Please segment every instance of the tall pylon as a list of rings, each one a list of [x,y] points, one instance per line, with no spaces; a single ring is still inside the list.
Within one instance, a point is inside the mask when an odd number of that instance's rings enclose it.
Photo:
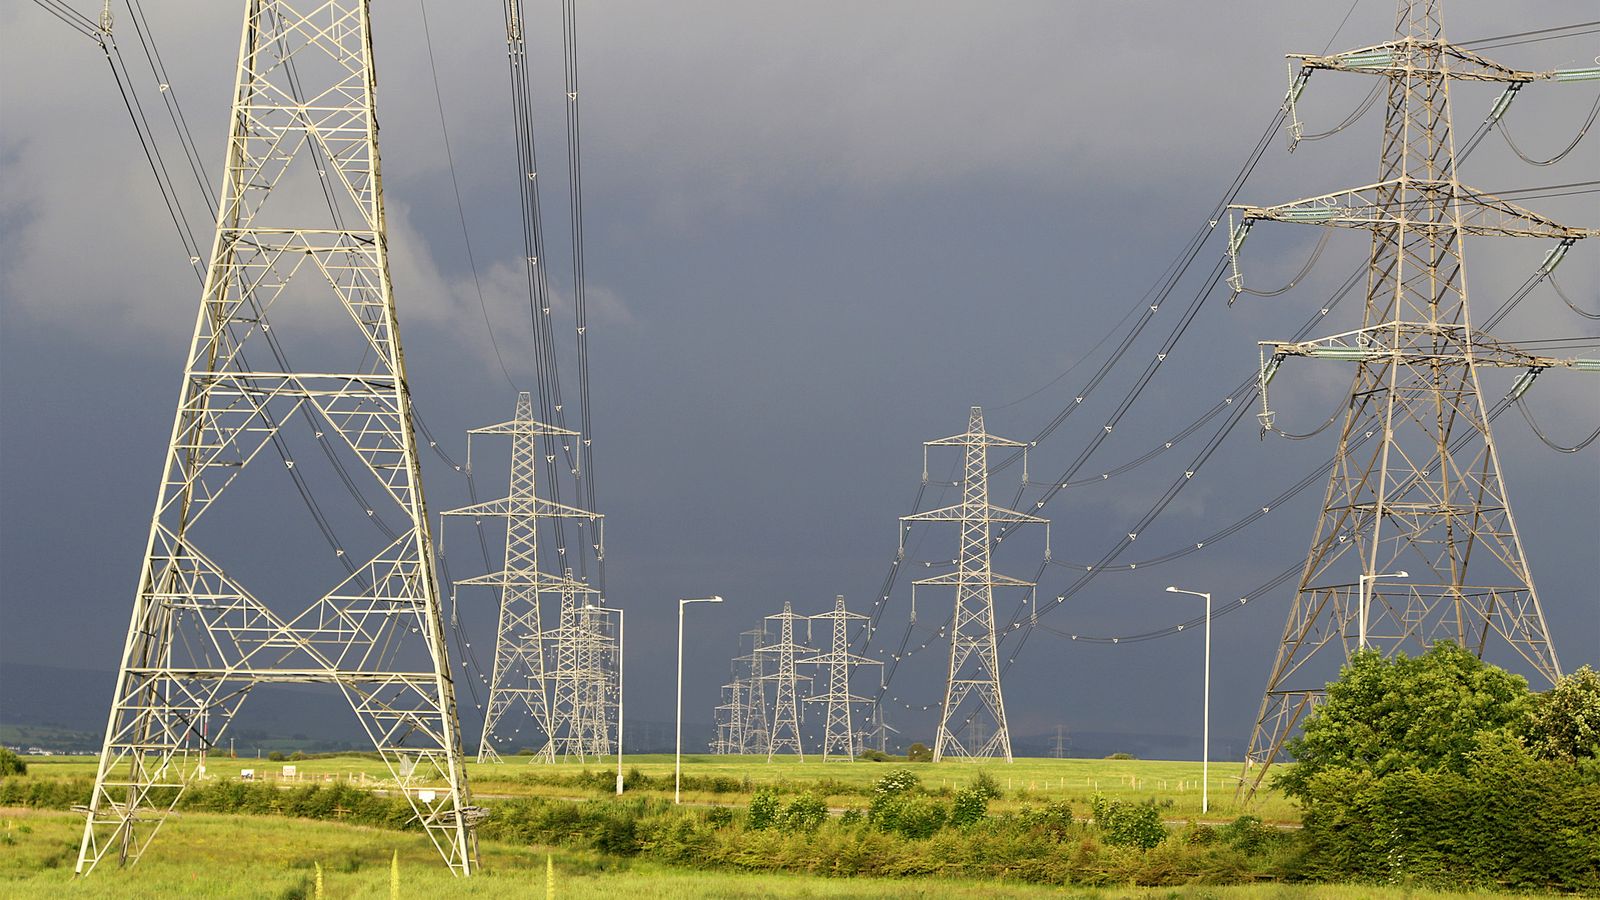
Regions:
[[[768,754],[771,735],[765,687],[765,657],[762,652],[768,636],[767,630],[763,627],[743,632],[741,636],[750,638],[752,652],[735,660],[736,665],[741,664],[745,666],[738,679],[744,682],[744,711],[746,718],[741,730],[745,741],[736,752],[744,754]]]
[[[1271,207],[1239,207],[1244,221],[1229,237],[1237,291],[1237,249],[1255,221],[1283,221],[1372,230],[1366,305],[1361,329],[1306,342],[1263,342],[1262,362],[1263,426],[1273,427],[1265,387],[1284,358],[1295,356],[1353,361],[1356,370],[1326,498],[1260,708],[1239,790],[1244,798],[1254,793],[1290,735],[1342,663],[1363,646],[1388,655],[1450,639],[1482,656],[1494,648],[1520,659],[1547,681],[1559,677],[1559,665],[1516,528],[1479,382],[1479,369],[1486,366],[1527,369],[1512,392],[1515,397],[1546,367],[1600,368],[1596,363],[1536,356],[1475,330],[1469,315],[1462,241],[1467,234],[1543,237],[1558,241],[1541,269],[1547,272],[1574,241],[1600,232],[1564,226],[1458,181],[1449,89],[1458,80],[1506,84],[1495,117],[1526,83],[1562,77],[1562,73],[1511,70],[1444,40],[1440,0],[1400,0],[1394,40],[1335,55],[1292,55],[1302,62],[1286,102],[1290,109],[1314,71],[1369,73],[1387,79],[1387,104],[1378,183]]]
[[[451,872],[465,876],[475,867],[474,808],[470,806],[430,534],[389,269],[374,104],[375,81],[368,0],[247,0],[216,229],[88,810],[76,871],[85,875],[109,854],[122,864],[136,863],[252,690],[263,684],[336,684]],[[336,537],[328,512],[309,491],[307,476],[290,451],[292,440],[314,441],[357,500],[364,489],[382,496],[364,507],[361,544]],[[323,564],[299,551],[308,529],[269,472],[287,470],[334,551]],[[284,467],[254,464],[270,444]]]
[[[1014,759],[1001,689],[993,605],[994,586],[1032,587],[1033,583],[995,573],[991,565],[992,525],[1049,524],[1047,519],[993,505],[989,501],[987,452],[990,447],[1026,448],[1025,444],[986,433],[981,407],[971,407],[967,432],[924,443],[924,481],[927,473],[927,451],[929,447],[958,446],[965,450],[961,503],[901,518],[901,522],[960,522],[959,554],[955,571],[914,582],[914,586],[952,584],[955,588],[954,613],[949,627],[951,643],[947,681],[934,751],[935,763],[950,755],[958,757],[1003,757],[1008,763]],[[969,738],[970,748],[959,737],[984,710],[996,723],[995,731],[981,742]],[[902,523],[900,554],[903,558],[906,526]]]
[[[535,759],[551,763],[573,722],[564,719],[559,734],[551,706],[551,668],[546,659],[547,632],[542,628],[541,596],[554,593],[568,599],[599,593],[596,589],[570,579],[570,571],[559,577],[540,570],[538,546],[540,520],[577,517],[596,524],[597,541],[603,554],[603,515],[538,498],[536,476],[540,460],[537,443],[540,436],[576,436],[574,432],[534,420],[531,393],[519,391],[513,420],[468,431],[468,468],[472,468],[472,438],[488,435],[508,435],[511,439],[509,491],[506,497],[446,511],[444,516],[504,518],[506,525],[504,567],[499,571],[456,581],[457,586],[488,586],[498,589],[500,602],[494,657],[478,753],[478,762],[502,762],[496,743],[508,744],[517,732],[505,733],[506,716],[516,710],[529,716],[541,739]]]
[[[766,677],[775,683],[775,702],[767,752],[769,763],[780,750],[790,749],[803,761],[804,753],[800,727],[801,719],[798,683],[809,678],[796,673],[797,654],[813,652],[813,648],[797,644],[794,639],[794,622],[800,620],[809,621],[806,617],[793,613],[791,601],[785,601],[782,613],[765,617],[778,622],[779,640],[775,643],[763,646],[756,652],[768,654],[776,658],[775,671]]]
[[[554,751],[565,757],[586,760],[589,756],[608,756],[611,751],[609,703],[611,669],[608,664],[611,644],[604,630],[606,612],[589,603],[587,599],[598,591],[584,590],[581,582],[575,580],[569,566],[564,571],[565,586],[557,591],[560,597],[558,627],[547,634],[545,646],[554,652],[555,664],[549,675],[555,688],[551,714]]]
[[[811,664],[826,667],[829,688],[826,693],[807,697],[806,702],[826,703],[824,732],[821,753],[824,762],[834,759],[853,760],[861,748],[851,714],[851,704],[872,702],[868,699],[850,694],[850,669],[864,665],[882,665],[882,661],[849,652],[848,623],[852,620],[865,620],[869,616],[848,612],[843,595],[837,595],[833,610],[809,617],[831,622],[832,638],[831,651],[796,661],[802,664]]]

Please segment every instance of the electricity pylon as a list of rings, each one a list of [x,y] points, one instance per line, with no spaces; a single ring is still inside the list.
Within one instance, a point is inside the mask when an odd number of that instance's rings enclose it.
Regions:
[[[995,586],[1032,587],[1033,583],[995,573],[991,567],[992,525],[1048,524],[1047,519],[993,505],[989,501],[987,452],[989,447],[1027,447],[1022,443],[986,433],[981,408],[972,406],[966,433],[924,443],[924,475],[927,470],[927,447],[958,446],[964,449],[963,501],[952,506],[902,517],[901,522],[932,521],[960,523],[960,550],[955,571],[916,581],[914,585],[954,585],[955,593],[954,613],[950,625],[951,647],[946,688],[934,751],[935,763],[947,755],[962,757],[1002,756],[1009,763],[1013,757],[1001,689],[992,594]],[[969,729],[974,717],[986,709],[997,727],[983,742],[969,738],[972,747],[964,745],[958,735]],[[901,525],[901,556],[907,527]]]
[[[535,759],[552,763],[558,748],[558,734],[551,708],[549,668],[546,663],[545,632],[541,626],[540,596],[551,592],[569,597],[597,594],[597,590],[565,576],[550,575],[539,569],[538,534],[540,520],[556,518],[580,518],[595,523],[598,538],[604,516],[537,497],[536,474],[540,459],[536,440],[544,435],[573,436],[577,433],[534,420],[531,393],[519,392],[514,419],[468,431],[468,465],[470,470],[473,436],[506,434],[511,440],[509,492],[506,497],[444,512],[448,516],[505,518],[506,525],[504,567],[499,571],[457,581],[457,585],[478,585],[498,588],[500,603],[493,664],[478,754],[478,762],[501,762],[495,743],[512,740],[501,728],[507,714],[517,710],[529,716],[543,740]],[[564,723],[563,734],[571,725],[570,719]]]
[[[1051,751],[1053,758],[1065,758],[1067,750],[1067,741],[1064,726],[1058,725],[1056,728],[1056,733],[1052,743]]]
[[[777,642],[760,647],[756,652],[776,656],[776,671],[764,677],[775,683],[775,704],[771,728],[767,742],[768,762],[782,749],[792,749],[802,762],[804,758],[803,744],[799,729],[801,719],[798,692],[798,682],[810,678],[798,675],[795,667],[797,653],[814,652],[812,648],[795,643],[793,626],[796,620],[810,620],[793,612],[791,602],[785,601],[782,613],[765,617],[779,622],[779,638]]]
[[[741,730],[744,740],[736,752],[744,754],[768,754],[771,734],[766,702],[764,657],[761,651],[768,635],[764,627],[743,632],[741,636],[748,636],[751,640],[751,652],[734,660],[736,665],[743,663],[746,668],[736,679],[744,683],[744,709],[745,719]]]
[[[374,105],[375,82],[368,1],[358,0],[250,0],[246,5],[216,229],[75,870],[86,874],[109,854],[125,865],[136,862],[197,772],[196,759],[220,739],[253,688],[272,683],[337,684],[427,834],[455,875],[475,868],[473,825],[479,811],[470,806],[411,409],[389,273]],[[358,499],[362,488],[383,495],[363,511],[385,534],[361,544],[339,544],[288,450],[297,417]],[[282,510],[283,491],[253,464],[271,443],[343,565],[323,571],[296,549],[309,528]],[[238,572],[275,575],[257,595]],[[299,367],[290,367],[283,345],[293,343]]]
[[[1546,237],[1559,241],[1542,266],[1547,272],[1574,241],[1600,232],[1564,226],[1458,181],[1449,91],[1455,81],[1506,83],[1496,116],[1524,84],[1562,75],[1509,69],[1444,40],[1439,0],[1401,0],[1393,41],[1330,56],[1304,55],[1286,102],[1291,108],[1312,72],[1322,69],[1378,75],[1389,81],[1378,183],[1271,207],[1240,207],[1244,221],[1229,237],[1232,258],[1252,224],[1263,219],[1372,230],[1366,305],[1362,328],[1315,341],[1263,343],[1263,426],[1272,427],[1265,387],[1284,358],[1295,356],[1353,361],[1356,370],[1326,498],[1258,715],[1240,789],[1246,798],[1256,790],[1292,730],[1320,696],[1335,667],[1357,649],[1370,648],[1386,655],[1450,639],[1482,656],[1492,644],[1507,647],[1547,680],[1558,678],[1559,666],[1514,522],[1479,383],[1480,367],[1523,367],[1514,397],[1547,367],[1600,368],[1595,362],[1538,357],[1473,329],[1468,310],[1463,244],[1465,235]]]
[[[847,629],[850,620],[866,620],[868,616],[848,612],[843,595],[837,595],[833,610],[811,616],[813,620],[819,619],[832,621],[832,642],[830,651],[796,661],[827,667],[829,686],[825,694],[809,696],[805,702],[826,703],[824,731],[821,754],[824,762],[837,758],[852,761],[860,748],[858,744],[851,714],[851,704],[871,702],[868,698],[850,695],[850,669],[864,665],[882,665],[882,661],[849,652]]]
[[[557,591],[560,597],[558,627],[549,633],[545,645],[554,650],[555,664],[548,674],[555,687],[551,712],[554,752],[583,760],[590,756],[608,755],[611,748],[607,697],[610,689],[610,669],[606,666],[611,644],[604,630],[603,611],[586,602],[588,596],[598,591],[584,589],[582,583],[574,580],[570,566],[564,570],[565,585]]]

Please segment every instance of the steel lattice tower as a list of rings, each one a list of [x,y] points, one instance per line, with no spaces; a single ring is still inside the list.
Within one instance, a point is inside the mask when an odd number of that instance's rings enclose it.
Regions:
[[[1264,390],[1280,363],[1290,355],[1353,361],[1357,367],[1327,494],[1254,729],[1240,791],[1253,794],[1290,734],[1333,676],[1331,653],[1342,663],[1362,644],[1386,655],[1451,639],[1483,656],[1492,646],[1508,649],[1547,680],[1555,680],[1560,668],[1516,529],[1479,383],[1483,366],[1526,368],[1519,391],[1546,367],[1600,368],[1591,362],[1537,357],[1473,329],[1467,302],[1463,244],[1465,235],[1543,236],[1561,242],[1544,263],[1546,272],[1573,241],[1600,232],[1571,228],[1464,185],[1457,178],[1449,89],[1457,80],[1506,83],[1505,103],[1526,83],[1559,75],[1509,69],[1449,43],[1443,38],[1440,0],[1401,0],[1394,41],[1330,56],[1295,55],[1302,62],[1287,102],[1292,105],[1313,71],[1321,69],[1378,75],[1389,81],[1378,183],[1272,207],[1241,207],[1244,222],[1229,238],[1233,255],[1252,224],[1263,219],[1372,230],[1366,307],[1362,328],[1316,341],[1263,344],[1264,425],[1272,427]]]
[[[981,408],[972,406],[966,433],[924,443],[924,473],[928,447],[957,446],[964,448],[963,500],[956,505],[903,517],[900,521],[960,522],[960,551],[955,571],[916,581],[914,585],[954,585],[955,593],[954,613],[950,625],[951,648],[946,689],[934,751],[935,763],[950,755],[961,757],[1001,756],[1012,762],[1012,751],[1001,689],[993,605],[994,586],[1032,587],[1032,583],[993,572],[991,564],[992,525],[1046,524],[1049,520],[993,505],[989,501],[987,452],[989,447],[1026,448],[1025,444],[986,433]],[[982,710],[987,710],[996,723],[996,731],[985,740],[966,747],[958,737]],[[905,526],[901,526],[902,554]]]
[[[540,596],[554,592],[566,598],[599,593],[595,589],[564,576],[554,576],[539,570],[538,531],[541,519],[578,518],[593,522],[599,532],[604,516],[537,497],[536,474],[540,460],[537,438],[547,435],[572,436],[576,433],[534,420],[532,394],[520,391],[513,420],[468,431],[468,464],[471,468],[472,437],[483,435],[508,435],[511,439],[510,483],[507,497],[444,512],[446,516],[497,517],[506,519],[505,567],[499,571],[457,581],[458,585],[483,585],[499,589],[500,603],[494,658],[477,761],[501,761],[494,742],[511,740],[500,728],[507,714],[515,710],[527,714],[544,739],[536,758],[553,762],[562,735],[568,733],[571,721],[563,720],[561,733],[552,714],[549,682],[551,666],[546,665],[545,632],[541,627]]]
[[[583,590],[583,583],[573,580],[571,568],[564,571],[565,586],[559,589],[560,601],[558,627],[547,634],[546,646],[553,649],[556,662],[549,676],[555,687],[551,732],[554,736],[555,750],[565,756],[580,758],[609,755],[611,747],[608,709],[610,674],[607,664],[611,644],[604,630],[603,612],[585,601],[595,590]]]
[[[798,692],[798,682],[806,679],[795,671],[797,653],[814,652],[812,648],[795,643],[793,625],[796,620],[806,620],[806,617],[793,613],[791,602],[785,601],[782,613],[765,617],[779,622],[779,638],[777,642],[760,647],[756,652],[774,654],[777,658],[776,672],[764,677],[775,682],[775,702],[770,735],[767,741],[768,762],[782,749],[789,748],[803,761],[804,753],[799,727],[801,719]]]
[[[466,875],[476,866],[472,822],[433,555],[389,270],[374,104],[375,83],[368,2],[361,0],[247,0],[216,229],[76,868],[83,875],[109,854],[125,864],[136,862],[196,773],[196,757],[219,740],[254,687],[269,683],[337,684],[452,873]],[[283,549],[307,530],[299,519],[282,519],[280,484],[262,490],[252,465],[270,442],[301,489],[307,490],[286,445],[295,418],[305,421],[326,454],[355,469],[352,494],[363,486],[384,496],[365,514],[387,531],[380,549],[338,546],[345,572],[330,569],[327,580],[308,559],[282,560]],[[258,595],[219,562],[226,556],[235,570],[283,572]],[[290,367],[282,347],[292,343],[302,367]],[[384,515],[404,522],[391,530]]]
[[[860,748],[851,716],[851,704],[872,702],[867,698],[850,695],[849,685],[851,668],[866,665],[882,665],[882,661],[849,652],[848,623],[852,620],[866,620],[868,616],[848,612],[843,595],[837,595],[833,610],[809,618],[832,621],[832,642],[830,652],[798,660],[801,664],[812,664],[827,667],[829,688],[825,694],[808,697],[805,702],[826,703],[825,725],[821,751],[823,761],[836,758],[853,760]]]
[[[742,632],[751,639],[751,651],[748,655],[739,657],[735,662],[745,664],[746,670],[735,679],[744,683],[744,711],[746,718],[741,730],[744,740],[737,752],[752,754],[768,754],[771,734],[766,702],[764,657],[762,652],[767,636],[765,627]]]

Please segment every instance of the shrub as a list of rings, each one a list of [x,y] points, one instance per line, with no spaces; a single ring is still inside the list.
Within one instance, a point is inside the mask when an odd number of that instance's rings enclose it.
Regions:
[[[1553,688],[1535,698],[1532,721],[1528,729],[1529,745],[1535,754],[1544,758],[1571,762],[1579,759],[1600,757],[1600,675],[1587,665],[1558,680]]]
[[[972,788],[983,794],[986,799],[995,799],[1002,796],[1002,792],[996,779],[989,772],[981,771],[976,774],[972,782]]]
[[[776,824],[779,830],[786,833],[801,832],[814,832],[828,817],[828,810],[825,802],[810,791],[806,791],[795,798],[777,817]]]
[[[1118,846],[1132,846],[1147,850],[1160,844],[1166,835],[1166,829],[1161,820],[1159,811],[1154,805],[1145,803],[1133,803],[1096,796],[1092,802],[1092,806],[1095,823],[1100,829],[1107,844]]]
[[[864,749],[855,757],[859,760],[877,762],[883,762],[894,761],[895,757],[876,749]]]
[[[886,830],[893,831],[911,839],[924,839],[932,836],[944,827],[949,818],[949,812],[944,803],[929,797],[906,796],[897,798],[890,803],[891,809],[883,818],[879,826]]]
[[[865,817],[861,809],[851,808],[845,810],[840,818],[840,824],[846,826],[853,826],[859,824],[864,821]]]
[[[911,762],[932,762],[933,758],[932,750],[924,744],[919,742],[909,745],[907,752],[907,760]]]
[[[955,794],[950,815],[950,824],[959,827],[969,827],[981,821],[987,814],[990,795],[980,787],[975,786],[962,789]]]
[[[1248,854],[1259,853],[1272,835],[1273,830],[1264,825],[1258,817],[1251,815],[1243,815],[1216,830],[1216,837],[1235,849]]]
[[[15,752],[8,748],[0,748],[0,776],[25,775],[27,770],[26,764]]]
[[[763,789],[755,792],[750,803],[748,824],[751,829],[758,830],[763,830],[775,826],[779,811],[778,799],[775,792],[769,789]]]
[[[1104,759],[1111,760],[1133,760],[1137,758],[1133,754],[1125,752],[1115,752],[1105,756]]]
[[[733,820],[733,810],[723,806],[716,806],[706,810],[705,821],[714,828],[723,828],[731,824]]]
[[[285,755],[280,751],[274,751],[268,752],[267,759],[270,761],[277,762],[281,762],[286,759]]]

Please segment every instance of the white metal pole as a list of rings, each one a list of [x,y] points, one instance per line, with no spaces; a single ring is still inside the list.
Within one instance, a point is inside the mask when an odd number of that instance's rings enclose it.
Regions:
[[[688,600],[680,599],[678,629],[677,680],[675,758],[675,775],[674,804],[681,804],[681,740],[682,706],[683,654],[683,639],[684,611]]]
[[[1211,663],[1211,593],[1204,594],[1206,606],[1205,629],[1204,717],[1203,732],[1203,771],[1202,814],[1209,811],[1209,710]]]
[[[1358,650],[1365,650],[1367,643],[1367,629],[1368,615],[1366,595],[1369,575],[1363,573],[1359,576],[1358,599],[1359,606],[1358,613]]]
[[[625,639],[625,610],[618,608],[618,694],[616,794],[620,796],[624,789],[623,760],[623,719]]]
[[[722,596],[713,596],[708,598],[687,598],[679,600],[677,688],[676,716],[674,804],[681,804],[681,743],[682,709],[683,655],[684,609],[689,602],[722,602]]]

